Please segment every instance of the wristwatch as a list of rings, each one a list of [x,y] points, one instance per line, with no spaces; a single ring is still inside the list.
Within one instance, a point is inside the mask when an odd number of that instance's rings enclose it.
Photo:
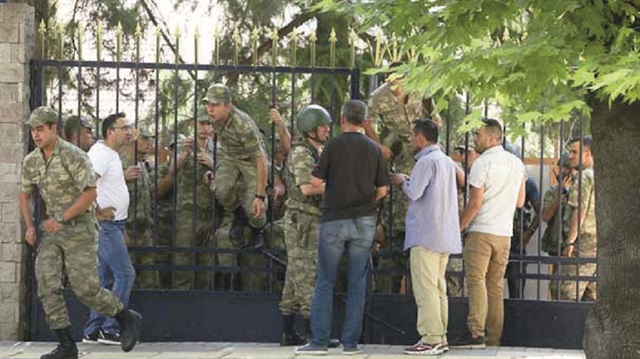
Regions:
[[[255,198],[261,199],[263,201],[267,200],[266,199],[266,195],[255,194]]]
[[[63,212],[61,213],[56,213],[54,216],[55,219],[58,223],[63,224],[64,222],[64,214]]]

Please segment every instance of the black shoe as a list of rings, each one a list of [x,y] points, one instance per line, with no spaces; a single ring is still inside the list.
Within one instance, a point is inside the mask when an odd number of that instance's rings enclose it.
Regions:
[[[95,332],[89,334],[85,334],[82,339],[82,343],[87,344],[98,344],[98,341],[99,331],[95,331]]]
[[[128,352],[132,350],[138,342],[141,322],[141,315],[135,311],[129,309],[125,309],[115,316],[118,322],[120,329],[121,347],[124,352]]]
[[[58,338],[59,342],[58,346],[51,352],[47,354],[42,355],[40,359],[78,359],[78,352],[77,347],[71,335],[70,328],[68,327],[63,329],[56,329],[55,332]]]
[[[119,333],[113,333],[102,330],[99,333],[97,341],[98,343],[108,345],[121,345],[121,338]]]
[[[454,340],[449,342],[448,346],[452,348],[465,349],[482,349],[486,347],[485,340],[484,336],[474,337],[472,335],[469,331],[466,331],[461,334],[457,336]]]
[[[229,237],[231,241],[237,242],[241,240],[243,236],[244,227],[250,222],[243,208],[239,207],[233,211],[234,217],[231,227],[229,231]]]
[[[280,346],[296,346],[300,345],[305,344],[305,340],[295,331],[294,326],[294,319],[295,319],[294,315],[283,315],[282,317],[283,329],[280,344]]]
[[[248,247],[254,249],[254,250],[258,250],[266,246],[266,239],[264,231],[262,228],[258,229],[257,228],[253,228],[251,234],[250,243],[249,241]]]

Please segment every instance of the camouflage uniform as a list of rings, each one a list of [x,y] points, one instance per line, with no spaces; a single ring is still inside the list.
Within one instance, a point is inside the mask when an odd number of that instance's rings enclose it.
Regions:
[[[174,202],[173,187],[161,198],[156,198],[152,204],[152,214],[155,209],[157,217],[157,223],[155,223],[155,232],[157,236],[156,247],[169,247],[173,245],[172,241],[174,220],[174,213],[173,208]],[[153,186],[157,186],[162,179],[169,175],[169,163],[165,163],[157,167],[157,179],[155,169],[151,169],[150,174],[150,182]],[[159,271],[159,287],[162,289],[171,289],[171,271]],[[158,252],[156,255],[156,263],[168,265],[172,263],[171,257],[171,253],[167,252]],[[155,191],[155,187],[150,190]]]
[[[580,209],[586,212],[584,221],[581,225],[580,234],[580,240],[575,242],[574,255],[581,258],[597,258],[597,242],[595,204],[595,183],[593,167],[583,168],[581,175],[582,179],[582,189]],[[596,301],[596,282],[581,281],[579,282],[569,279],[560,281],[560,299],[573,301],[580,300]],[[571,265],[562,265],[560,271],[563,276],[572,276],[595,277],[597,270],[597,263],[587,263],[589,264]],[[568,204],[574,212],[578,210],[579,177],[576,177],[573,181],[570,190]]]
[[[421,98],[414,96],[409,96],[407,103],[403,105],[393,94],[390,82],[386,83],[372,93],[369,100],[369,108],[370,118],[378,123],[379,141],[391,150],[394,156],[389,166],[399,173],[410,173],[415,163],[409,141],[413,121],[427,116]],[[384,228],[387,246],[393,253],[393,257],[383,257],[379,259],[378,269],[399,271],[406,268],[406,258],[402,251],[405,227],[405,218],[408,207],[408,199],[402,193],[392,186],[391,192],[384,200],[381,215],[381,223]],[[401,284],[402,274],[384,274],[376,277],[376,290],[398,292]],[[392,229],[389,228],[390,207],[392,207]]]
[[[446,279],[447,287],[447,295],[454,297],[460,297],[463,295],[464,281],[464,275],[451,273]],[[446,270],[449,271],[461,272],[464,270],[462,258],[454,258],[450,256],[448,261]],[[464,196],[464,188],[458,188],[458,201],[459,215],[461,219],[464,210],[465,205]]]
[[[109,291],[101,287],[97,272],[97,262],[98,230],[94,208],[64,223],[62,229],[54,234],[50,234],[42,230],[38,248],[35,267],[38,286],[38,294],[51,329],[60,329],[71,327],[62,290],[63,276],[67,276],[69,284],[77,298],[90,308],[107,316],[113,317],[123,309],[122,303]],[[86,153],[58,137],[50,161],[45,160],[40,149],[36,148],[24,158],[22,166],[21,192],[32,194],[37,186],[45,205],[47,217],[59,216],[72,205],[85,188],[97,186],[92,165]],[[32,116],[31,126],[38,126],[38,119]],[[49,120],[40,120],[41,125]]]
[[[568,194],[561,195],[561,202],[554,217],[549,223],[542,237],[541,244],[541,249],[546,252],[551,256],[558,256],[565,249],[566,241],[570,228],[570,223],[573,213],[572,209],[568,204]],[[543,197],[543,208],[550,206],[552,201],[556,195],[558,190],[558,185],[553,185],[548,188]],[[549,283],[550,298],[554,300],[559,299],[558,293],[559,281],[554,280]],[[552,274],[558,273],[558,264],[553,264]]]
[[[233,243],[229,237],[229,232],[233,219],[233,212],[240,206],[246,211],[250,226],[254,228],[262,228],[266,223],[266,216],[264,212],[257,218],[250,213],[255,198],[257,174],[256,163],[259,156],[267,158],[263,140],[253,120],[244,112],[232,106],[229,119],[223,123],[216,121],[212,121],[212,127],[217,136],[221,155],[216,167],[216,177],[211,187],[215,194],[217,199],[225,210],[225,214],[220,227],[216,232],[217,246],[221,248],[241,248],[245,243]],[[236,256],[232,254],[225,254],[218,257],[220,266],[232,266],[236,264]]]
[[[285,278],[285,284],[279,308],[283,315],[300,314],[305,318],[310,318],[311,300],[314,292],[317,261],[318,233],[318,226],[322,212],[320,208],[322,199],[320,195],[312,196],[304,196],[299,187],[304,184],[310,184],[312,171],[319,158],[315,149],[306,142],[295,145],[288,157],[286,168],[286,180],[288,187],[289,197],[286,202],[286,212],[284,218],[284,231],[288,262]]]
[[[194,163],[196,153],[200,152],[213,153],[213,140],[208,140],[204,149],[197,146],[194,153],[185,162],[184,166],[179,170],[177,178],[176,239],[176,246],[185,248],[198,247],[215,247],[212,235],[214,227],[214,213],[215,201],[209,189],[203,180],[204,174],[211,169],[201,163]],[[193,283],[194,275],[190,270],[179,270],[174,272],[173,279],[173,287],[179,289],[209,289],[212,281],[209,271],[196,271],[195,276],[195,284]],[[210,266],[215,264],[215,253],[174,253],[174,265],[193,265]],[[195,194],[194,191],[194,180],[195,182]]]
[[[140,246],[153,247],[153,241],[152,237],[153,217],[151,203],[151,196],[152,186],[148,168],[144,161],[138,161],[137,165],[141,168],[140,177],[134,182],[127,182],[128,189],[130,198],[125,232],[126,242],[129,246]],[[141,271],[138,270],[136,276],[136,286],[139,288],[150,289],[157,288],[158,284],[158,272],[149,270]],[[149,252],[147,253],[136,253],[132,254],[134,264],[149,265],[155,265],[155,253]],[[134,164],[133,159],[128,156],[122,156],[123,171]]]

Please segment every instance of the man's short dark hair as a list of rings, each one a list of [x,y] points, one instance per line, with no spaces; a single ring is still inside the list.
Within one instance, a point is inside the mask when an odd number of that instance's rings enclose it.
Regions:
[[[362,126],[367,116],[367,105],[363,102],[359,100],[347,100],[342,107],[341,113],[348,123],[358,126]]]
[[[590,136],[585,136],[583,137],[576,137],[570,140],[567,145],[568,146],[576,142],[579,142],[582,138],[582,146],[583,150],[587,149],[591,152],[592,141],[592,137]]]
[[[109,129],[113,129],[117,120],[121,118],[125,118],[127,116],[123,113],[117,113],[107,116],[103,121],[101,131],[103,138],[103,139],[107,139],[107,134]]]
[[[482,118],[483,125],[488,133],[494,136],[499,140],[503,139],[502,138],[502,127],[498,121],[494,119],[486,118]]]
[[[422,135],[425,139],[431,143],[437,143],[438,141],[439,133],[438,128],[434,121],[429,118],[419,119],[413,122],[413,130],[414,134],[418,134]]]

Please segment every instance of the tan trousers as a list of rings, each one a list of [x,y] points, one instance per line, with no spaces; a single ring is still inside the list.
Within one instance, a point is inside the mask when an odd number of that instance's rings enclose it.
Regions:
[[[468,296],[469,310],[467,322],[468,328],[473,337],[484,336],[486,324],[487,342],[492,343],[499,343],[502,334],[504,314],[503,294],[504,288],[504,275],[508,261],[510,246],[510,237],[474,232],[470,232],[466,237],[463,252],[466,268],[466,279],[468,287]]]
[[[446,337],[448,321],[448,301],[446,291],[446,282],[445,275],[449,254],[437,253],[420,246],[413,246],[410,251],[410,269],[414,295],[417,306],[417,329],[421,337],[422,342],[429,344],[443,343],[447,342]]]

